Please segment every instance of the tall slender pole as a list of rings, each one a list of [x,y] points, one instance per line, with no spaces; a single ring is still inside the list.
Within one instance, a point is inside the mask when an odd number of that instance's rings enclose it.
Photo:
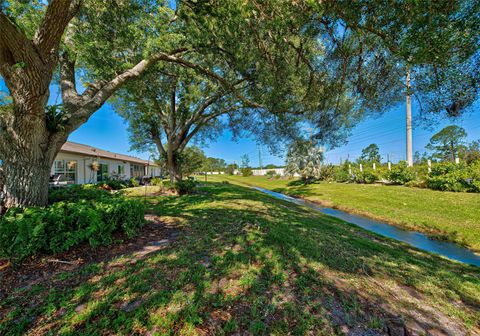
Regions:
[[[263,170],[262,160],[261,153],[261,147],[260,145],[258,146],[259,152],[259,166],[260,170]]]
[[[413,153],[412,144],[412,120],[411,107],[410,84],[410,71],[407,67],[406,80],[406,136],[406,146],[407,162],[409,167],[413,166],[413,156],[412,151]]]

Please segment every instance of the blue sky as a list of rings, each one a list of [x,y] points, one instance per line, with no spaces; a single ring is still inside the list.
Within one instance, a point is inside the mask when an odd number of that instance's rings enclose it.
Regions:
[[[353,129],[346,145],[327,152],[326,157],[327,162],[338,163],[340,159],[344,160],[349,156],[351,160],[356,158],[360,155],[361,149],[374,142],[379,145],[382,157],[386,159],[388,153],[394,162],[405,158],[405,104],[400,105],[386,112],[383,116],[375,118],[369,118],[360,123]],[[129,151],[130,147],[127,126],[123,119],[114,112],[111,106],[107,103],[98,111],[83,125],[69,136],[69,140],[116,152],[128,154],[147,159],[149,154]],[[251,166],[258,166],[259,158],[259,147],[253,138],[242,138],[232,141],[230,132],[226,131],[215,141],[203,148],[207,156],[223,158],[228,162],[240,162],[242,154],[248,154]],[[480,139],[480,105],[478,101],[470,112],[453,123],[465,128],[468,134],[468,141]],[[453,122],[444,120],[433,125],[432,129],[426,129],[414,124],[413,135],[413,150],[423,152],[424,148],[431,136],[442,128]],[[260,146],[262,153],[262,160],[264,165],[270,163],[280,165],[284,164],[284,158],[270,154],[266,146]],[[414,122],[418,112],[413,101],[412,110]],[[4,83],[0,79],[0,90],[6,90]],[[56,99],[52,89],[51,102]]]
[[[386,159],[388,153],[393,162],[405,158],[405,106],[402,104],[390,110],[380,117],[366,119],[354,128],[347,144],[334,150],[326,152],[326,162],[338,163],[341,159],[345,160],[349,154],[350,159],[354,159],[360,155],[361,149],[374,142],[379,145],[382,156]],[[87,144],[109,150],[128,154],[129,148],[127,127],[122,118],[117,115],[107,103],[103,108],[93,115],[87,123],[82,126],[70,136],[69,140]],[[252,165],[257,167],[259,159],[259,147],[253,138],[241,138],[236,141],[232,141],[230,132],[226,131],[223,135],[203,149],[208,156],[224,158],[228,162],[240,162],[240,157],[244,154],[248,154]],[[479,104],[477,103],[472,110],[454,123],[465,128],[469,137],[469,141],[480,139],[480,121]],[[426,129],[418,125],[414,125],[413,134],[413,141],[414,151],[424,152],[424,147],[432,135],[445,126],[453,124],[447,120],[434,124],[432,129]],[[284,159],[269,153],[267,147],[261,146],[263,164],[271,163],[283,165]],[[129,153],[140,157],[147,158],[148,154],[131,152]],[[413,104],[413,117],[414,121],[418,111]]]

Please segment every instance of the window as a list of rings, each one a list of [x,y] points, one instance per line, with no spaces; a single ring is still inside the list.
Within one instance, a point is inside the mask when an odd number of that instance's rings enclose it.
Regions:
[[[63,175],[67,181],[69,181],[76,182],[77,166],[77,161],[73,160],[72,161],[60,160],[55,160],[54,163],[54,174],[57,175]]]
[[[105,180],[108,176],[108,164],[100,164],[97,173],[97,182],[101,182]]]
[[[132,164],[130,169],[131,175],[131,177],[143,177],[145,174],[145,170],[144,166],[140,165],[138,165]]]
[[[120,175],[124,175],[125,173],[125,169],[124,165],[118,165],[118,168],[117,173]]]

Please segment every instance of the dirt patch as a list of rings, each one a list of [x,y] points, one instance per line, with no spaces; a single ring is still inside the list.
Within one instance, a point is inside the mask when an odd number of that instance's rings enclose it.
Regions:
[[[95,249],[87,244],[80,245],[67,252],[54,255],[42,255],[26,261],[21,264],[15,265],[10,264],[7,260],[0,260],[0,300],[6,298],[8,294],[17,288],[28,288],[37,284],[47,282],[60,273],[65,272],[72,272],[87,264],[108,261],[115,257],[134,253],[134,260],[141,258],[162,248],[178,238],[181,229],[174,221],[160,221],[159,217],[154,215],[146,215],[147,224],[143,227],[139,235],[129,240],[123,233],[118,233],[114,234],[113,239],[115,243],[109,246],[102,246]]]

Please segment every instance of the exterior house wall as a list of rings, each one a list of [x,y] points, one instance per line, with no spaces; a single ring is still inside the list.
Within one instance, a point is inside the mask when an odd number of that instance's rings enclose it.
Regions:
[[[90,166],[94,160],[99,163],[108,165],[108,174],[109,176],[118,174],[118,166],[123,166],[124,172],[122,175],[122,179],[130,179],[130,163],[126,161],[91,157],[79,154],[64,152],[60,152],[54,161],[64,161],[66,165],[70,162],[76,162],[75,173],[75,183],[80,184],[93,183],[97,183],[97,172],[91,170]],[[55,166],[55,162],[51,169],[51,175],[56,175]]]
[[[156,166],[148,166],[147,169],[147,174],[145,174],[149,177],[157,177],[161,175],[161,171],[160,167]]]
[[[97,183],[98,181],[97,176],[97,172],[91,170],[90,165],[95,161],[99,163],[108,165],[108,176],[120,175],[121,179],[129,179],[132,177],[131,173],[131,169],[133,165],[137,166],[137,174],[141,175],[142,177],[146,175],[151,177],[156,176],[160,176],[161,172],[159,166],[148,166],[148,172],[146,165],[139,163],[134,163],[126,161],[99,157],[94,157],[75,153],[63,152],[59,152],[55,160],[56,161],[62,161],[66,169],[69,163],[76,162],[74,170],[71,168],[68,172],[71,176],[73,170],[75,174],[75,179],[74,183],[78,184]],[[51,175],[62,172],[62,169],[55,169],[56,165],[55,161],[54,164],[51,168]],[[119,174],[119,166],[123,166],[123,173]],[[64,170],[66,174],[67,170]]]

